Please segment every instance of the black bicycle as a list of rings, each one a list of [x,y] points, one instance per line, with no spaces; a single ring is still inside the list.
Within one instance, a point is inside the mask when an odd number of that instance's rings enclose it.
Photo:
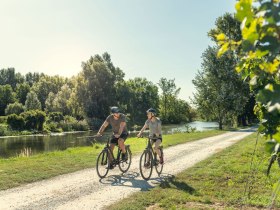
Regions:
[[[275,143],[274,151],[271,156],[270,159],[269,164],[267,170],[267,177],[270,173],[270,171],[272,166],[275,161],[277,161],[279,168],[280,168],[280,145],[278,142],[276,145]]]
[[[154,166],[159,177],[162,172],[163,168],[163,164],[161,164],[158,157],[157,158],[157,153],[153,150],[151,142],[153,139],[149,138],[147,138],[147,145],[140,158],[140,173],[143,179],[146,180],[150,179],[151,176],[153,171],[153,168]],[[160,148],[159,148],[161,152],[162,158],[164,157],[163,148],[161,145]]]
[[[100,178],[105,178],[108,173],[111,166],[115,168],[118,164],[120,171],[122,171],[124,173],[128,171],[130,167],[132,154],[130,149],[130,145],[125,145],[126,149],[126,155],[127,153],[125,160],[122,159],[122,152],[119,146],[117,144],[118,149],[117,150],[117,154],[116,159],[114,154],[111,150],[109,144],[111,138],[109,136],[106,144],[104,148],[100,153],[98,156],[96,164],[96,167],[97,173]]]

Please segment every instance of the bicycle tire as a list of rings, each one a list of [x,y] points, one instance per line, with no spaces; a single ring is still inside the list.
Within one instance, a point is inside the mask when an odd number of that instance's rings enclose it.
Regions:
[[[103,150],[98,156],[96,164],[96,170],[99,177],[102,178],[106,177],[107,173],[108,175],[109,169],[108,152],[108,150]]]
[[[272,155],[270,159],[269,164],[267,170],[267,174],[266,172],[267,176],[268,176],[270,172],[271,168],[277,157],[277,155]]]
[[[140,173],[143,179],[145,180],[149,180],[152,174],[153,168],[153,164],[152,166],[153,160],[152,152],[148,150],[145,150],[142,154],[140,158],[139,169],[140,167]],[[146,165],[149,164],[149,166]]]
[[[124,161],[120,160],[119,163],[119,167],[120,171],[124,173],[128,171],[130,167],[131,163],[132,154],[129,146],[127,145],[126,144],[127,159],[128,160]]]
[[[158,175],[159,177],[162,172],[163,168],[163,164],[157,163],[155,166],[156,171]],[[162,148],[160,148],[161,154],[163,158],[164,156],[164,154]]]

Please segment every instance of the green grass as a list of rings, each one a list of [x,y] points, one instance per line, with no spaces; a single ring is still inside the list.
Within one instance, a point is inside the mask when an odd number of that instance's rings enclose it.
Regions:
[[[60,151],[45,153],[28,157],[20,157],[5,159],[0,159],[0,190],[2,190],[18,186],[24,184],[49,178],[59,175],[76,171],[87,168],[95,167],[96,158],[98,154],[102,149],[104,145],[99,144],[95,144],[90,147],[84,147],[70,148],[64,151]],[[190,133],[181,133],[163,136],[163,146],[165,147],[199,139],[220,134],[224,131],[211,130],[213,131]],[[146,143],[145,139],[129,138],[126,143],[131,145],[131,148],[133,155],[142,152],[145,147]]]
[[[128,209],[145,209],[149,207],[151,209],[240,209],[264,208],[269,206],[271,201],[271,196],[273,185],[279,178],[279,169],[276,163],[273,165],[270,178],[266,176],[266,170],[268,163],[269,156],[263,150],[264,140],[259,140],[258,147],[256,151],[256,155],[252,156],[256,139],[256,134],[252,134],[244,140],[225,150],[216,154],[210,158],[197,164],[193,167],[188,169],[174,177],[169,178],[158,186],[148,191],[136,193],[118,203],[107,208],[112,210],[121,209],[123,210]],[[280,205],[276,204],[279,209]]]

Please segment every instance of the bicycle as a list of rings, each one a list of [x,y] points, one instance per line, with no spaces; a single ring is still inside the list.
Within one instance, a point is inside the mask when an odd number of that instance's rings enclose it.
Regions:
[[[140,173],[143,179],[145,180],[149,180],[152,174],[153,168],[154,166],[158,175],[159,177],[162,172],[163,168],[163,162],[161,165],[157,157],[157,153],[153,150],[151,142],[153,139],[148,137],[147,140],[147,145],[142,154],[140,158]],[[159,148],[161,152],[162,157],[164,157],[163,148],[161,145]]]
[[[96,168],[97,173],[100,178],[105,178],[108,173],[110,168],[110,164],[114,167],[118,166],[121,172],[125,173],[126,172],[129,170],[131,163],[131,158],[132,154],[130,149],[130,145],[125,145],[126,151],[126,159],[124,160],[122,160],[121,156],[122,152],[118,144],[117,146],[118,150],[117,151],[117,155],[115,159],[114,153],[111,150],[109,144],[111,138],[109,136],[106,144],[103,149],[97,157]],[[110,162],[109,158],[109,154],[112,160]]]
[[[275,161],[279,162],[278,163],[279,168],[280,166],[280,145],[278,142],[276,145],[275,143],[274,151],[271,156],[269,162],[269,163],[266,174],[267,174],[267,177],[270,173],[270,171],[272,166]]]

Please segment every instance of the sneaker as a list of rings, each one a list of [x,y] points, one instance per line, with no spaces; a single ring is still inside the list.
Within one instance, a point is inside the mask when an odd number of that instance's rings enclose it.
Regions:
[[[127,151],[126,153],[122,153],[122,161],[127,161]]]
[[[107,169],[113,169],[115,167],[111,164],[108,164],[110,165],[105,168]]]
[[[162,164],[164,163],[163,157],[160,157],[160,159],[159,163]]]

